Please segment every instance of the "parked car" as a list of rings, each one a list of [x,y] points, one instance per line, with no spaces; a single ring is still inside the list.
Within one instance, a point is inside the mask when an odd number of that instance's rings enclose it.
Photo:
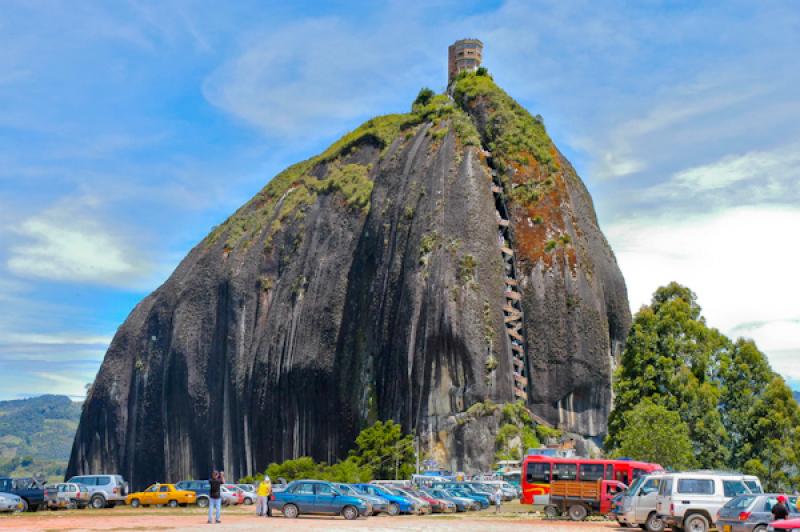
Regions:
[[[519,498],[519,490],[507,481],[499,480],[484,480],[477,483],[486,491],[490,490],[494,491],[499,487],[502,492],[504,501],[511,501]]]
[[[387,490],[385,486],[373,484],[354,484],[352,485],[359,493],[381,497],[389,501],[389,507],[388,514],[394,516],[402,513],[409,514],[415,514],[420,511],[415,502],[405,497],[397,495]]]
[[[222,485],[220,488],[220,492],[222,500],[222,504],[226,506],[233,505],[237,505],[244,504],[244,493],[240,490],[236,488],[232,489],[226,485]]]
[[[236,484],[225,484],[224,487],[228,489],[231,493],[235,494],[238,500],[238,504],[253,505],[256,499],[256,493],[249,493],[244,490]]]
[[[446,491],[460,497],[465,497],[472,500],[477,502],[481,507],[481,509],[489,507],[490,503],[488,499],[482,495],[475,493],[463,488],[452,488]]]
[[[117,504],[124,504],[129,491],[129,486],[122,476],[109,474],[101,474],[97,475],[81,475],[70,478],[67,482],[80,484],[85,486],[89,489],[90,505],[93,509],[112,508]]]
[[[764,494],[760,479],[756,476],[752,475],[743,475],[743,480],[746,485],[752,494]]]
[[[481,510],[481,504],[477,501],[473,499],[460,496],[455,494],[450,491],[443,488],[432,488],[425,491],[431,495],[438,498],[443,498],[451,501],[456,505],[457,511],[463,512],[473,510]]]
[[[74,509],[72,508],[85,509],[89,504],[89,491],[87,487],[76,483],[59,483],[54,485],[45,487],[45,501],[48,509],[54,510],[57,509]]]
[[[152,485],[140,492],[135,492],[126,496],[126,503],[135,509],[141,506],[160,505],[166,505],[173,508],[179,506],[185,507],[196,502],[196,495],[194,491],[179,489],[173,484],[162,484],[158,483]]]
[[[21,512],[24,508],[24,503],[22,498],[12,493],[0,492],[0,512]]]
[[[414,502],[418,509],[418,513],[423,514],[430,514],[433,512],[431,504],[414,494],[410,489],[394,486],[384,486],[385,489],[399,496],[404,497]]]
[[[463,482],[447,482],[443,483],[435,483],[433,487],[440,487],[449,491],[454,490],[460,490],[461,492],[480,497],[480,501],[486,500],[487,504],[495,504],[495,499],[494,490],[482,488],[475,483]]]
[[[706,532],[714,526],[716,517],[721,508],[731,499],[739,495],[750,493],[741,476],[733,473],[704,472],[687,472],[666,474],[662,477],[656,503],[656,512],[668,527],[689,530],[693,532]]]
[[[8,477],[0,477],[0,492],[16,495],[22,500],[23,506],[23,511],[35,511],[46,508],[44,496],[44,485],[35,479],[30,477],[13,479]]]
[[[236,484],[234,485],[243,492],[245,496],[244,504],[250,505],[255,503],[257,496],[256,489],[253,484]]]
[[[341,483],[334,483],[334,485],[339,491],[345,495],[352,496],[360,498],[371,505],[372,511],[372,515],[375,515],[379,513],[388,513],[389,509],[389,501],[385,498],[372,495],[359,493],[353,486]]]
[[[298,480],[290,483],[286,490],[272,494],[268,503],[270,510],[279,511],[287,518],[294,518],[302,514],[319,514],[340,515],[346,519],[351,520],[356,519],[360,516],[368,516],[372,510],[371,505],[360,498],[343,494],[330,482],[310,480]]]
[[[180,490],[194,491],[196,498],[196,504],[200,507],[206,508],[209,503],[210,484],[208,480],[183,480],[176,483],[175,487]]]
[[[421,490],[417,489],[418,490],[413,490],[413,494],[419,498],[430,504],[433,513],[452,513],[456,511],[455,505],[452,501],[448,501],[444,499],[440,499],[432,497]]]
[[[733,498],[720,509],[717,519],[717,527],[720,532],[766,532],[768,526],[773,518],[771,510],[777,503],[779,494],[744,494]],[[798,496],[787,496],[788,502],[787,507],[790,512],[790,518],[800,518],[800,511],[797,506]]]
[[[772,522],[767,528],[767,532],[795,532],[800,531],[800,519],[790,519],[777,521]]]
[[[657,496],[663,473],[656,473],[638,477],[624,493],[620,494],[622,498],[614,501],[615,506],[613,513],[619,523],[624,526],[640,526],[651,532],[661,532],[666,527],[656,511]]]

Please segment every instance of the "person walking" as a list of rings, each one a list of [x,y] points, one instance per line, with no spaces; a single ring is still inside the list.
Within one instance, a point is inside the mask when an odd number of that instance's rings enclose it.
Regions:
[[[496,514],[499,514],[502,505],[503,499],[503,493],[502,488],[498,486],[495,492],[496,506]]]
[[[773,520],[783,520],[788,518],[789,514],[787,503],[787,498],[780,494],[777,498],[777,503],[772,507],[771,512],[773,516]]]
[[[265,475],[264,479],[259,484],[257,488],[257,501],[256,514],[259,516],[271,517],[271,512],[268,502],[271,494],[271,481],[269,476]]]
[[[216,470],[212,472],[210,482],[208,514],[208,523],[212,525],[212,520],[213,512],[216,511],[215,522],[217,523],[221,523],[221,488],[225,481],[224,478],[224,472],[216,471]]]

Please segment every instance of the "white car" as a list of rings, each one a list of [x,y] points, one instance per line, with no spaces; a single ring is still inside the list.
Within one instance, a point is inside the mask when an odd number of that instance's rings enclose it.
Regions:
[[[694,532],[706,532],[714,526],[719,510],[733,497],[750,492],[741,474],[709,471],[698,471],[666,474],[662,476],[656,501],[656,512],[666,526],[676,529],[685,529]]]
[[[0,512],[18,512],[23,510],[24,506],[22,499],[18,496],[10,493],[0,493]]]
[[[666,527],[656,511],[656,505],[660,484],[664,474],[659,472],[637,478],[625,492],[619,504],[619,509],[616,515],[617,521],[624,526],[641,527],[651,532],[662,532]]]

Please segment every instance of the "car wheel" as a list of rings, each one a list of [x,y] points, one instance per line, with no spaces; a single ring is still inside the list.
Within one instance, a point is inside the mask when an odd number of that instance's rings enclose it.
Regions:
[[[253,504],[253,500],[250,498],[248,497],[244,499],[244,504],[247,505],[251,505]]]
[[[299,515],[299,511],[297,507],[293,504],[288,504],[283,507],[282,511],[283,515],[287,518],[294,519]]]
[[[93,509],[101,509],[105,507],[106,503],[106,502],[103,496],[99,495],[96,495],[92,497],[91,501],[91,505]]]
[[[22,509],[19,511],[23,512],[27,512],[29,510],[29,506],[27,500],[23,499],[22,500]]]
[[[546,517],[551,518],[555,518],[559,517],[560,513],[557,507],[553,505],[549,505],[544,508],[544,513]]]
[[[352,506],[345,506],[342,510],[341,515],[347,520],[354,520],[358,518],[359,514],[358,510]]]
[[[691,514],[684,522],[684,527],[687,532],[707,532],[709,528],[709,523],[705,516],[698,514]]]
[[[141,506],[141,503],[139,499],[132,499],[130,503],[130,506],[133,508],[137,508]]]
[[[205,497],[201,497],[197,499],[196,503],[198,507],[204,508],[208,507],[209,503],[209,499]]]
[[[662,532],[666,526],[663,521],[656,513],[651,513],[648,518],[645,524],[645,529],[649,532]]]
[[[752,532],[767,532],[767,528],[766,525],[760,525],[756,527],[755,527]]]
[[[399,514],[400,512],[400,508],[398,504],[396,503],[390,503],[388,507],[388,514],[391,516],[395,516]]]
[[[586,518],[588,513],[585,506],[577,504],[572,506],[568,509],[568,513],[571,520],[576,521],[582,521]]]
[[[171,508],[175,508],[178,506],[178,502],[175,500],[171,500],[168,502],[168,506]]]

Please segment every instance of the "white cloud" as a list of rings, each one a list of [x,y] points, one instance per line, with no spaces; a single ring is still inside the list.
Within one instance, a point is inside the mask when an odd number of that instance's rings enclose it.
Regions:
[[[420,78],[413,73],[420,67],[415,60],[424,45],[406,33],[401,21],[388,26],[379,22],[355,26],[334,17],[302,20],[251,40],[240,54],[226,63],[211,75],[204,84],[204,94],[209,101],[271,136],[303,137],[316,139],[340,130],[342,121],[371,115],[396,96],[396,91],[407,81],[417,85]],[[403,47],[396,46],[401,40]]]
[[[2,336],[0,343],[19,343],[28,344],[51,345],[109,345],[112,339],[110,336],[88,335],[80,333],[53,333],[49,334],[31,333],[9,333]]]
[[[786,353],[800,352],[800,325],[796,301],[800,300],[800,285],[797,281],[797,266],[800,262],[800,249],[793,242],[800,227],[800,208],[791,205],[742,207],[689,216],[671,213],[625,220],[608,226],[606,232],[626,279],[631,305],[634,310],[649,302],[655,288],[674,280],[695,290],[709,324],[730,335],[752,337],[784,374],[800,379],[800,361],[786,368]]]
[[[140,258],[120,236],[113,233],[97,221],[81,213],[90,208],[89,203],[78,201],[74,208],[54,207],[24,221],[14,229],[21,242],[11,247],[7,265],[10,271],[22,277],[33,277],[59,281],[87,282],[120,286],[126,286],[146,275],[150,268],[146,261]]]

